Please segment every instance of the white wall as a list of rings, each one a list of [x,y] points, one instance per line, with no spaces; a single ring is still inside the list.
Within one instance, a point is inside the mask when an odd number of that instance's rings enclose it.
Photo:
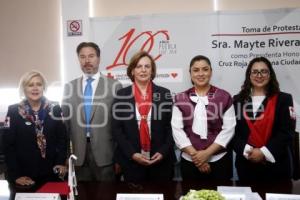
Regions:
[[[60,14],[60,0],[6,0],[0,0],[0,82],[0,88],[9,87],[18,87],[18,83],[21,75],[30,70],[35,69],[39,70],[47,75],[47,79],[51,82],[60,81],[60,35],[61,23]]]
[[[300,1],[296,0],[232,0],[90,0],[92,5],[90,11],[92,17],[96,16],[99,17],[133,15],[141,14],[174,13],[182,13],[193,12],[206,11],[229,10],[244,10],[263,9],[286,8],[291,8],[300,7]]]

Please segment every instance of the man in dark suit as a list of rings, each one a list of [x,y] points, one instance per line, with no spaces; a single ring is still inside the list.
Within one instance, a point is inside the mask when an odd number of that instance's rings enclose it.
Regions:
[[[77,46],[77,54],[83,75],[67,84],[64,91],[63,108],[64,117],[66,118],[67,129],[71,139],[73,152],[78,158],[75,164],[75,168],[78,180],[85,180],[110,181],[114,180],[113,151],[113,144],[111,132],[110,121],[111,116],[110,111],[113,98],[117,90],[121,88],[121,84],[117,81],[106,77],[99,73],[100,55],[100,50],[97,44],[90,42],[83,42]]]

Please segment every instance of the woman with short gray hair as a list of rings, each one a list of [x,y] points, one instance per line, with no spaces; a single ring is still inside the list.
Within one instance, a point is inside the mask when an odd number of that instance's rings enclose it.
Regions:
[[[46,80],[41,72],[32,71],[23,75],[20,82],[20,92],[24,99],[19,103],[9,106],[6,121],[7,129],[4,135],[4,150],[8,173],[8,178],[11,183],[19,187],[31,187],[34,185],[57,180],[58,177],[63,177],[67,171],[65,165],[67,154],[67,138],[64,125],[62,121],[61,110],[58,105],[48,100],[43,96],[46,89]]]

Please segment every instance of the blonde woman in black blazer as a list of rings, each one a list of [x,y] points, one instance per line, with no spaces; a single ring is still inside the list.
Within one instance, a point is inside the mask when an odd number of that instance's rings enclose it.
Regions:
[[[6,123],[8,128],[4,136],[4,144],[5,156],[8,172],[8,177],[10,181],[18,186],[30,187],[37,184],[41,184],[48,181],[58,181],[59,175],[62,177],[66,174],[67,143],[68,145],[65,127],[62,121],[61,110],[59,105],[49,101],[43,96],[44,91],[46,88],[46,80],[40,72],[32,71],[23,76],[20,83],[20,89],[25,97],[20,103],[9,106]]]

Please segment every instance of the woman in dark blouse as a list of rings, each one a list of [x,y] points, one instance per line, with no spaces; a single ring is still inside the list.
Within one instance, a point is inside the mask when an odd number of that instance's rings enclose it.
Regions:
[[[116,162],[120,164],[123,172],[125,181],[137,182],[155,180],[172,180],[173,176],[174,160],[175,157],[173,148],[174,142],[172,136],[171,122],[172,106],[172,98],[169,90],[157,85],[152,82],[156,74],[156,66],[153,58],[147,52],[141,51],[135,54],[131,59],[130,63],[127,70],[127,74],[130,78],[133,84],[118,91],[112,107],[113,116],[112,125],[113,136],[117,144],[115,156]]]
[[[240,180],[259,180],[290,179],[292,174],[291,165],[290,147],[295,129],[295,114],[293,111],[293,100],[290,94],[281,92],[279,88],[279,84],[276,78],[276,75],[269,60],[263,57],[258,57],[251,60],[246,71],[246,77],[241,91],[234,98],[234,103],[237,119],[237,123],[235,131],[235,135],[232,141],[234,149],[237,155],[235,164],[237,169],[238,175]]]

